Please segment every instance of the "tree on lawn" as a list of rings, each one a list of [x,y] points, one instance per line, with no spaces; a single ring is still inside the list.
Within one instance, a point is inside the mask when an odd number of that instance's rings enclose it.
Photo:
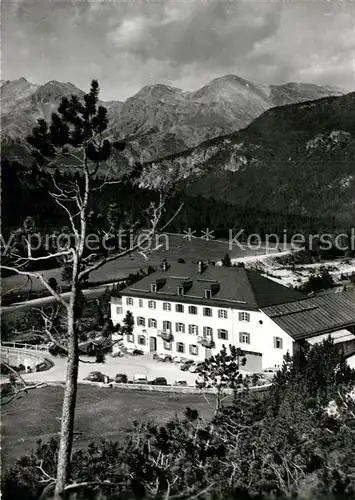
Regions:
[[[52,173],[48,188],[52,201],[63,210],[68,220],[70,235],[64,233],[65,238],[57,238],[46,255],[35,256],[32,246],[31,235],[34,229],[26,227],[22,235],[25,245],[26,255],[13,249],[9,254],[13,265],[3,265],[3,269],[27,276],[30,279],[38,279],[66,312],[67,332],[67,369],[62,414],[60,440],[58,456],[55,491],[57,497],[62,497],[71,477],[71,459],[73,439],[79,359],[78,338],[78,323],[80,319],[80,295],[83,284],[92,272],[101,268],[105,263],[119,259],[141,248],[147,248],[156,232],[164,230],[179,211],[161,228],[166,197],[161,190],[156,204],[151,203],[147,211],[145,225],[148,229],[143,233],[136,222],[130,220],[129,229],[133,228],[133,238],[130,234],[130,244],[124,248],[119,245],[107,247],[104,243],[112,238],[112,230],[127,229],[127,220],[117,221],[118,226],[114,227],[96,225],[94,234],[100,237],[98,249],[92,250],[92,241],[90,248],[87,239],[94,224],[105,222],[105,218],[100,217],[92,211],[95,206],[95,193],[104,189],[107,185],[134,181],[140,177],[141,170],[133,167],[129,173],[121,174],[117,172],[115,155],[126,147],[121,141],[112,142],[103,137],[108,125],[107,110],[99,104],[99,84],[93,79],[89,93],[81,100],[76,96],[62,98],[57,113],[53,113],[49,124],[41,119],[27,140],[31,147],[36,164],[40,170]],[[59,260],[66,270],[66,276],[69,280],[71,294],[69,301],[65,301],[58,291],[53,288],[42,272],[29,271],[29,264],[54,258]],[[66,169],[80,171],[80,176],[58,184],[54,174],[56,168],[62,170]],[[168,191],[164,185],[164,193]]]
[[[231,267],[231,260],[229,254],[225,254],[225,255],[222,259],[222,266],[227,267]]]
[[[200,388],[213,387],[217,389],[216,407],[214,412],[218,413],[221,408],[224,397],[223,388],[230,388],[235,389],[242,384],[243,380],[239,370],[241,366],[245,366],[246,359],[242,350],[230,344],[228,353],[226,346],[224,345],[219,353],[205,360],[202,371],[201,370],[198,385]]]
[[[122,330],[121,330],[123,335],[131,335],[133,334],[134,322],[133,313],[132,315],[131,311],[127,311],[125,318],[123,319],[123,323]]]

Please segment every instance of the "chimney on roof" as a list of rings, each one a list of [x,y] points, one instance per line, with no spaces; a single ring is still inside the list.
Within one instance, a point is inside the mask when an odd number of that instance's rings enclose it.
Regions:
[[[167,271],[169,267],[168,262],[167,263],[166,259],[164,259],[161,265],[161,269],[164,271]]]
[[[197,263],[198,269],[198,273],[201,274],[202,274],[205,268],[205,263],[204,265],[203,261],[198,261],[198,265]]]

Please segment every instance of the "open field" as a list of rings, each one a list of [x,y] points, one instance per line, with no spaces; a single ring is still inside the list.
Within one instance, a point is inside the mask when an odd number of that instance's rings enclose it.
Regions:
[[[50,296],[27,300],[23,302],[16,302],[12,304],[1,308],[1,314],[3,319],[10,321],[15,321],[23,317],[28,314],[31,309],[35,307],[42,307],[55,302],[54,297]],[[108,285],[83,290],[83,293],[88,300],[91,300],[103,294]],[[70,298],[70,292],[62,294],[63,298]]]
[[[136,272],[141,268],[146,268],[150,265],[155,266],[159,266],[164,258],[172,262],[176,262],[178,258],[182,258],[187,262],[202,260],[206,261],[211,260],[218,261],[227,253],[233,258],[264,253],[265,249],[258,250],[251,248],[242,249],[237,246],[230,250],[228,241],[203,240],[199,238],[195,238],[189,241],[181,235],[172,234],[158,235],[152,247],[163,245],[152,252],[147,261],[141,254],[137,253],[131,256],[127,256],[115,262],[111,262],[91,274],[90,281],[95,282],[110,280],[114,281],[125,277],[130,273]],[[26,277],[18,275],[14,275],[9,277],[2,279],[2,293],[6,293],[10,290],[23,287],[22,291],[30,290],[30,282],[24,287],[26,283]],[[61,282],[61,268],[57,268],[50,270],[45,270],[41,273],[48,278],[52,277],[56,278],[59,283]],[[32,285],[32,290],[42,290],[43,286],[39,280],[33,280]]]
[[[259,256],[250,256],[243,258],[239,258],[233,259],[233,263],[244,262],[245,266],[252,269],[255,268],[264,273],[268,278],[285,286],[293,287],[298,286],[308,281],[312,274],[320,272],[322,269],[326,269],[332,277],[335,284],[338,285],[344,281],[344,276],[349,276],[355,272],[355,259],[341,258],[308,264],[297,264],[293,266],[280,264],[276,260],[273,255],[261,255]],[[289,252],[276,253],[276,257],[282,257]]]
[[[135,419],[144,420],[154,419],[160,422],[165,422],[176,414],[182,416],[184,409],[190,407],[198,410],[203,418],[208,419],[213,415],[211,408],[203,395],[154,393],[148,392],[125,391],[121,389],[99,388],[89,386],[79,385],[75,426],[75,431],[84,433],[74,444],[78,447],[85,447],[90,440],[106,437],[112,440],[116,440],[132,430],[132,423]],[[60,427],[61,404],[63,395],[63,387],[48,386],[31,392],[23,397],[2,408],[2,465],[4,469],[22,455],[28,453],[39,437],[46,441],[52,437],[57,437]]]

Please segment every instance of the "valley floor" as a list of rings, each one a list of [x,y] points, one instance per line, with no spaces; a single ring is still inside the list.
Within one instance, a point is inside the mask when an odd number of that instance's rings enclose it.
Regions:
[[[240,257],[231,259],[233,264],[244,263],[246,267],[259,270],[270,279],[286,286],[298,286],[307,281],[312,273],[319,271],[322,268],[326,268],[329,272],[333,279],[335,284],[341,284],[346,278],[355,272],[355,259],[338,259],[331,261],[328,260],[320,263],[304,264],[295,265],[293,270],[290,266],[285,266],[277,262],[276,258],[288,255],[292,252],[288,250],[271,254],[269,253],[261,255],[251,255],[244,257]]]
[[[190,407],[197,409],[203,418],[208,420],[212,415],[211,403],[201,394],[170,394],[155,392],[134,392],[107,388],[79,385],[75,424],[76,438],[74,446],[78,448],[86,447],[89,441],[104,438],[115,440],[132,431],[134,420],[156,420],[162,423],[174,417],[175,413],[181,417],[185,408]],[[52,437],[57,438],[59,434],[61,410],[63,391],[62,387],[47,386],[33,391],[21,398],[17,399],[2,408],[2,467],[5,468],[13,463],[13,461],[29,452],[39,438],[45,441]]]

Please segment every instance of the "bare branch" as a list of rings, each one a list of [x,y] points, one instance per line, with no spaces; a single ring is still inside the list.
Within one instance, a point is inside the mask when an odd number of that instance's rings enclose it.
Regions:
[[[103,257],[102,259],[83,271],[79,275],[79,281],[81,281],[84,277],[88,275],[92,272],[100,268],[107,263],[121,258],[132,253],[143,245],[150,240],[150,238],[154,235],[155,231],[152,230],[140,243],[133,246],[125,250],[111,255],[107,257]]]
[[[38,272],[36,272],[22,271],[16,268],[11,266],[1,265],[0,268],[8,270],[14,272],[18,273],[17,274],[26,276],[39,279],[41,282],[54,298],[59,302],[67,309],[68,309],[68,305],[65,301],[60,294],[59,294],[51,287],[46,279],[45,279],[43,275]]]
[[[39,466],[36,466],[36,468],[40,470],[40,471],[43,475],[45,478],[41,481],[44,482],[48,482],[48,481],[52,482],[56,482],[56,479],[44,471],[43,466],[43,461],[42,459]]]
[[[4,366],[11,372],[15,375],[15,377],[19,379],[23,386],[23,387],[18,389],[12,384],[11,384],[15,391],[15,392],[11,394],[9,399],[4,400],[4,397],[2,397],[1,406],[2,406],[6,405],[10,403],[15,399],[22,393],[26,393],[27,394],[29,390],[32,390],[42,386],[46,386],[45,382],[40,382],[37,384],[29,386],[20,374],[10,365],[4,361],[1,361],[1,364]]]
[[[163,202],[161,202],[158,207],[153,207],[154,214],[152,220],[152,228],[144,239],[138,243],[127,249],[103,258],[86,269],[82,271],[79,275],[79,281],[81,281],[84,277],[89,275],[92,272],[100,268],[105,264],[112,261],[117,260],[136,251],[151,239],[157,231],[157,225],[160,219],[161,214],[161,210],[163,207]],[[184,204],[181,204],[178,210],[170,220],[169,219],[168,225],[172,222],[181,210]],[[165,224],[162,229],[166,228],[168,224]]]
[[[110,164],[103,181],[101,185],[95,188],[91,188],[93,192],[101,190],[107,185],[110,184],[118,184],[122,183],[122,180],[110,181],[108,181],[109,176],[111,172],[112,168],[114,164],[112,160],[110,163]],[[98,171],[96,170],[94,173],[95,173]]]
[[[19,287],[15,287],[9,290],[2,294],[2,298],[3,297],[15,291],[19,291],[27,286],[28,282],[30,282],[31,283],[31,287],[32,289],[32,281],[30,277],[28,276],[27,275],[27,280],[24,284]]]
[[[44,322],[44,332],[34,329],[32,330],[32,334],[37,332],[42,335],[44,334],[47,335],[51,342],[56,345],[61,349],[62,349],[65,354],[68,355],[68,349],[54,337],[51,331],[53,327],[53,322],[55,318],[59,311],[58,310],[50,316],[45,313],[42,309],[37,308],[33,308],[33,310],[38,311],[41,315]],[[95,353],[103,351],[109,349],[121,341],[122,340],[118,339],[103,347],[95,349]],[[97,364],[96,359],[95,361],[85,360],[79,358],[79,362],[87,364]],[[85,353],[79,349],[79,355],[85,355]]]
[[[65,250],[44,256],[37,257],[33,257],[30,255],[23,257],[16,254],[12,253],[9,255],[16,257],[18,260],[35,261],[47,260],[53,258],[60,257],[71,254],[73,253],[72,249],[68,249],[70,250]]]
[[[70,491],[84,487],[91,486],[105,486],[116,487],[124,484],[122,483],[113,483],[107,480],[103,480],[105,481],[91,481],[71,484],[65,487],[65,491]]]
[[[78,216],[80,215],[80,208],[79,206],[79,211],[77,212],[73,215],[70,211],[60,200],[55,197],[54,198],[55,202],[62,208],[65,210],[68,215],[71,226],[76,237],[77,239],[79,236],[79,234],[77,229],[75,225],[74,219]],[[77,205],[79,205],[79,201],[78,200]],[[49,194],[53,196],[53,194],[51,193]],[[78,199],[77,196],[76,199]]]
[[[178,209],[165,225],[161,228],[160,227],[160,231],[162,231],[172,223],[175,219],[182,209],[184,205],[185,204],[181,203]]]

